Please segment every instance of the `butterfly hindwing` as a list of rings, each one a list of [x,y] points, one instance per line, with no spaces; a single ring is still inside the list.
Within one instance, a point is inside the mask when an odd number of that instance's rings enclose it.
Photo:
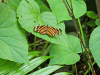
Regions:
[[[56,33],[57,35],[57,29],[53,27],[48,27],[48,33],[47,34],[51,36],[55,36]]]

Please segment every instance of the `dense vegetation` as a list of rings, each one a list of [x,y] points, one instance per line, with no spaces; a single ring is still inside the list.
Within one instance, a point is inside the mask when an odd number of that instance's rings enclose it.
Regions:
[[[23,75],[29,75],[27,74],[34,75],[92,75],[94,72],[98,75],[100,74],[100,68],[99,70],[100,64],[100,58],[99,60],[100,54],[100,37],[99,17],[97,12],[95,0],[70,0],[59,0],[0,0],[0,75],[5,75],[3,74],[10,75],[16,75],[14,74]],[[34,31],[34,27],[39,26],[39,25],[43,25],[58,28],[56,29],[61,29],[62,33],[62,35],[56,35],[52,37],[53,36],[46,35],[48,34],[42,35],[41,33]],[[66,6],[66,4],[68,6],[68,10]],[[71,8],[71,3],[72,1],[72,6]],[[64,1],[66,2],[64,5]],[[73,16],[71,14],[72,12]],[[71,13],[68,12],[70,11]]]

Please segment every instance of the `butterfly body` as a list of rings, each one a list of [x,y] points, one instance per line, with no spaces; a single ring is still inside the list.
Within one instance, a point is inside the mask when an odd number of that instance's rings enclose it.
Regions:
[[[56,29],[58,28],[53,27],[46,25],[48,26],[42,25],[38,26],[35,26],[34,29],[35,32],[39,32],[41,34],[48,34],[49,36],[62,35],[62,33],[61,29]]]

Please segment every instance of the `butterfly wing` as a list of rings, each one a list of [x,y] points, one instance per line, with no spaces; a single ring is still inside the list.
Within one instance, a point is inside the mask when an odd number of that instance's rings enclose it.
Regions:
[[[57,35],[62,35],[62,30],[61,29],[57,29]]]
[[[48,27],[48,31],[47,34],[51,36],[55,36],[55,35],[57,31],[57,29],[53,27]]]
[[[48,29],[47,34],[51,36],[60,35],[62,35],[62,33],[61,29],[58,29],[54,27],[48,27]]]
[[[45,25],[41,26],[36,26],[34,27],[34,31],[39,32],[41,34],[46,34],[47,32],[47,26],[43,26]]]
[[[35,26],[34,29],[35,32],[39,32],[41,34],[48,34],[49,36],[62,35],[62,33],[61,29],[58,29],[54,27],[51,27],[47,25],[48,26],[42,25],[44,26],[39,25],[41,26]]]

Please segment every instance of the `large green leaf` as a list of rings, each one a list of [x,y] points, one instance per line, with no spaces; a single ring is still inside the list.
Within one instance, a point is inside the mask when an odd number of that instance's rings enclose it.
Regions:
[[[5,64],[0,65],[1,66],[0,69],[0,75],[4,75],[12,70],[17,67],[21,65],[21,63],[18,63],[9,61],[7,62],[3,63]]]
[[[100,58],[99,60],[100,54],[100,26],[96,28],[95,28],[92,33],[90,37],[89,44],[90,49],[92,54],[94,58],[94,59],[100,68]]]
[[[15,11],[16,11],[18,7],[20,2],[22,1],[20,0],[9,0],[7,3],[8,6]]]
[[[43,0],[35,0],[38,4],[40,8],[40,12],[49,11],[51,10],[43,3]]]
[[[59,22],[65,20],[71,20],[72,19],[69,15],[69,14],[63,2],[63,0],[58,0],[60,1],[56,0],[47,0],[53,13],[56,17],[58,21]],[[72,0],[73,12],[75,16],[75,18],[77,18],[85,14],[86,12],[86,5],[84,1],[82,0]],[[68,2],[71,0],[67,0]]]
[[[41,56],[43,57],[38,57],[34,59],[30,60],[30,65],[25,64],[17,68],[9,73],[9,75],[25,75],[26,74],[37,67],[45,61],[50,58],[52,57],[49,56]]]
[[[63,46],[55,44],[51,44],[50,52],[50,56],[54,56],[54,57],[50,59],[50,61],[49,65],[60,64],[64,64],[69,65],[74,64],[78,61],[80,60],[80,56],[76,53],[81,53],[82,51],[79,39],[77,37],[70,35],[68,35],[66,39],[68,39],[68,41],[66,41],[68,44],[68,46]]]
[[[0,21],[0,58],[7,59],[13,61],[24,63],[25,63],[27,62],[28,64],[28,46],[25,33],[22,28],[21,29],[19,25],[17,25],[16,15],[14,11],[9,8],[9,7],[2,3],[0,3],[0,18],[1,16]]]
[[[0,57],[0,65],[1,65],[7,61],[8,60],[1,59]]]
[[[62,66],[55,65],[53,66],[49,66],[45,68],[39,70],[30,74],[31,75],[48,75],[52,73],[58,69],[62,67]]]
[[[6,61],[6,60],[3,60],[1,61],[0,59],[0,65],[1,67],[0,67],[0,75],[3,75],[11,71],[11,74],[14,71],[15,72],[17,67],[18,68],[18,66],[20,66],[23,65],[21,63],[11,62],[11,61],[4,62],[4,61]],[[37,55],[38,53],[41,53],[37,51],[29,52],[28,59],[30,60],[31,58],[33,58],[35,55]],[[5,63],[2,63],[2,61]],[[2,64],[1,63],[2,63]],[[12,70],[13,70],[13,71]]]
[[[27,2],[24,0],[22,0],[18,8],[17,12],[18,18],[19,16],[19,21],[21,25],[26,31],[30,32],[35,35],[48,41],[54,43],[62,45],[67,45],[67,42],[66,44],[65,39],[67,41],[66,37],[64,37],[65,33],[65,28],[64,23],[59,23],[58,25],[55,17],[51,12],[42,12],[40,15],[39,7],[37,3],[33,0],[26,0],[29,2]],[[35,26],[39,25],[40,23],[41,25],[45,24],[49,26],[55,27],[62,30],[62,35],[55,35],[55,37],[53,37],[46,35],[41,35],[41,34],[34,31],[33,30]],[[63,40],[64,38],[65,40]]]
[[[22,0],[9,0],[7,3],[8,6],[9,4],[9,7],[15,11],[17,11],[17,9],[19,5]],[[34,0],[39,4],[41,12],[46,11],[50,11],[48,7],[40,0]]]

